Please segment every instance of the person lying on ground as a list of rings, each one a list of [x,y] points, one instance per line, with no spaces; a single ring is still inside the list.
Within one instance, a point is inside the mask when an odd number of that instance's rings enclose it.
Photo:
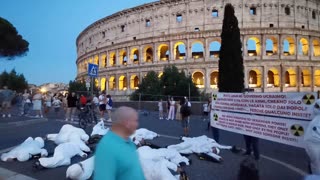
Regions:
[[[221,156],[217,155],[220,153],[220,149],[227,149],[231,150],[233,148],[230,146],[224,146],[219,144],[214,140],[204,135],[202,136],[190,138],[186,137],[181,138],[185,142],[183,142],[179,144],[173,145],[168,146],[168,149],[174,149],[178,151],[179,153],[184,154],[193,154],[191,153],[199,154],[203,153],[207,155],[209,155],[204,157],[206,157],[210,156],[211,157],[215,159],[216,161],[220,162],[223,160]],[[212,158],[205,158],[209,160]],[[203,154],[201,155],[204,156]]]
[[[52,157],[45,158],[41,158],[34,164],[35,168],[55,168],[61,166],[70,165],[71,161],[71,158],[77,155],[81,156],[82,158],[86,158],[87,156],[87,154],[81,150],[79,144],[71,142],[66,142],[68,143],[63,143],[59,145],[55,148],[54,153]]]
[[[1,155],[1,160],[4,161],[10,161],[16,159],[21,162],[29,160],[32,156],[40,154],[40,156],[44,157],[48,155],[48,154],[47,150],[43,148],[44,146],[44,140],[40,137],[36,137],[34,140],[32,137],[28,137],[25,141],[10,151]]]
[[[58,134],[49,134],[46,136],[48,141],[49,140],[53,141],[58,145],[63,143],[70,142],[77,143],[81,149],[82,151],[89,152],[90,150],[90,149],[86,144],[89,139],[89,137],[83,129],[74,127],[74,126],[67,124],[60,129],[60,130]]]

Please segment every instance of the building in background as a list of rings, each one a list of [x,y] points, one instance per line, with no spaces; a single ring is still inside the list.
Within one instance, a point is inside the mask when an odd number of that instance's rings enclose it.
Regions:
[[[208,92],[217,91],[219,51],[221,42],[220,36],[222,28],[225,3],[229,2],[233,4],[241,32],[241,40],[243,44],[243,51],[245,71],[245,86],[253,89],[257,92],[287,92],[316,91],[320,90],[320,0],[290,0],[286,1],[274,0],[261,0],[243,1],[233,0],[223,1],[201,0],[162,0],[146,4],[121,11],[96,21],[81,32],[76,41],[77,49],[77,80],[85,80],[87,76],[87,69],[88,63],[94,63],[99,65],[99,77],[95,82],[100,88],[113,95],[130,95],[136,88],[148,71],[153,70],[159,73],[159,78],[165,65],[174,65],[187,74],[192,76],[193,82],[203,91]]]

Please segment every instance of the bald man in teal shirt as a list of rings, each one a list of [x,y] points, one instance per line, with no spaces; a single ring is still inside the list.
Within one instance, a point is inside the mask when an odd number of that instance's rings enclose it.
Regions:
[[[112,114],[112,118],[113,124],[111,129],[102,139],[98,145],[95,157],[95,161],[94,180],[131,180],[129,179],[138,180],[145,180],[144,176],[136,149],[135,144],[130,140],[129,136],[134,133],[138,126],[138,116],[137,112],[133,109],[128,107],[120,107]]]

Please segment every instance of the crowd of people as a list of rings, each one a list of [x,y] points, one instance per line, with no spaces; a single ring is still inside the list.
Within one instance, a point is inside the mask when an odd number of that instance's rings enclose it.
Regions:
[[[65,117],[65,121],[74,121],[76,117],[76,113],[78,108],[82,106],[86,106],[87,103],[92,101],[92,105],[95,112],[100,112],[101,120],[105,120],[104,112],[107,111],[108,117],[109,118],[107,121],[111,122],[112,99],[110,95],[106,95],[104,91],[99,94],[91,96],[84,93],[80,93],[72,92],[63,94],[61,93],[42,92],[38,89],[33,91],[26,90],[22,93],[17,93],[5,86],[0,90],[0,107],[1,113],[3,118],[11,118],[11,114],[13,114],[12,104],[14,104],[18,107],[20,116],[25,116],[29,117],[42,118],[48,115],[49,112],[53,111],[57,117],[63,115],[63,112]]]

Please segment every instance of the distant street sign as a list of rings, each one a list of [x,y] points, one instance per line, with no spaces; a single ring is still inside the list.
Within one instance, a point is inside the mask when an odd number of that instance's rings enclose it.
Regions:
[[[90,86],[90,82],[88,83],[87,81],[86,86],[88,89]]]
[[[91,82],[91,78],[89,77],[87,77],[85,81],[86,83],[90,83]]]
[[[98,65],[94,64],[88,64],[88,76],[93,77],[98,77]]]

